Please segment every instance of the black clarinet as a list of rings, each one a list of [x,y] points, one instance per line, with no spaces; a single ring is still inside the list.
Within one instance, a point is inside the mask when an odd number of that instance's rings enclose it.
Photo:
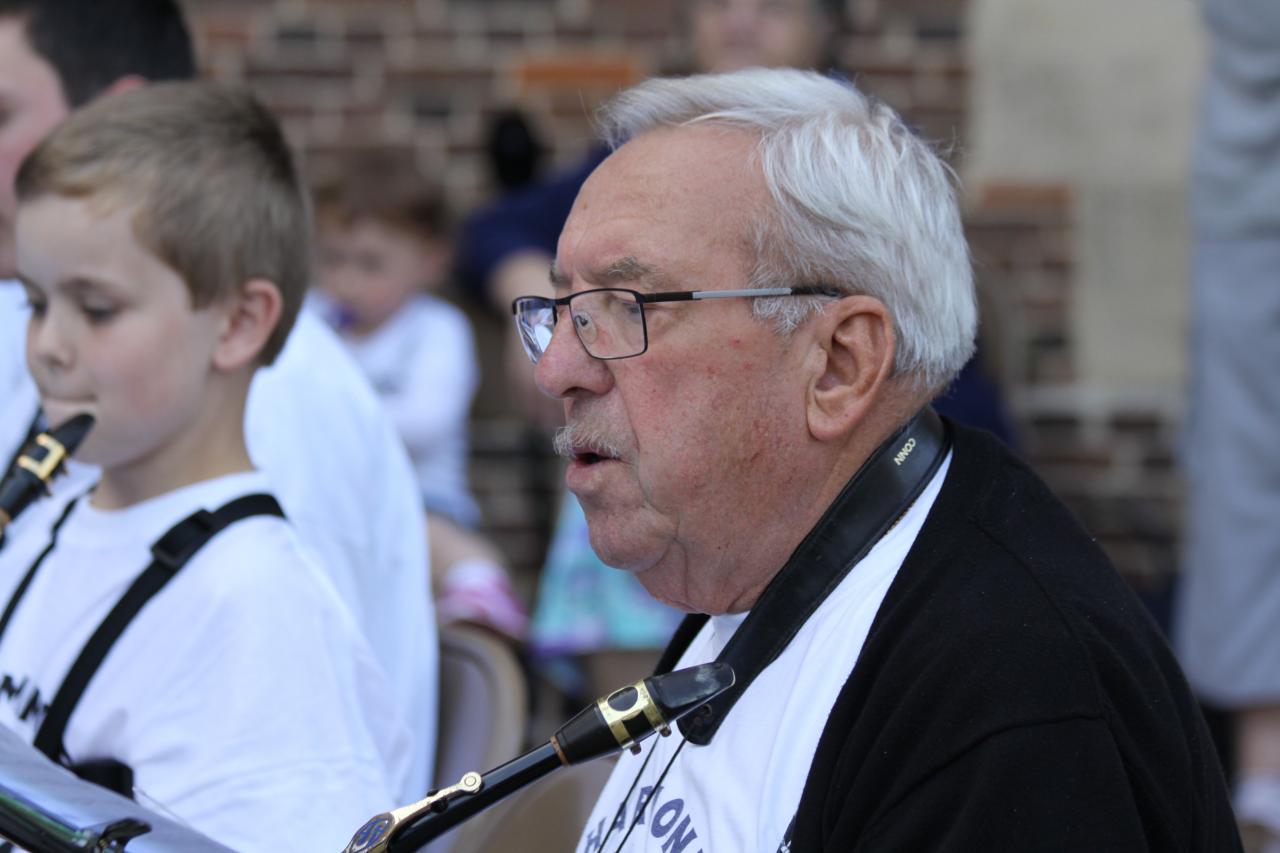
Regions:
[[[48,494],[49,484],[65,467],[65,462],[76,450],[94,423],[93,415],[79,413],[56,428],[39,434],[26,446],[0,482],[0,534],[29,505],[40,496]]]
[[[639,753],[639,742],[656,732],[669,736],[671,724],[732,686],[736,677],[728,664],[712,662],[645,679],[607,695],[574,716],[544,744],[487,773],[467,772],[457,784],[430,793],[421,801],[375,816],[358,830],[342,853],[409,853],[558,768],[580,764],[627,748]]]

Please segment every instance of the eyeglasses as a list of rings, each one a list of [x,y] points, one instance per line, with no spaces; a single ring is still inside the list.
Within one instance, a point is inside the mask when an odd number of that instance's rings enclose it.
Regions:
[[[522,296],[513,300],[512,307],[520,337],[528,356],[536,365],[551,344],[560,306],[568,306],[574,331],[588,354],[603,361],[643,355],[648,345],[644,305],[650,303],[731,298],[751,298],[797,296],[839,296],[837,292],[828,287],[795,287],[716,291],[688,291],[645,293],[619,288],[605,288],[580,291],[558,299],[538,296]]]

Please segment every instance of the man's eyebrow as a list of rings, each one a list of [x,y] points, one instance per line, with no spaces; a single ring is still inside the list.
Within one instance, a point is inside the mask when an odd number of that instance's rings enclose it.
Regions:
[[[622,281],[634,281],[647,276],[652,272],[651,268],[642,263],[632,256],[627,256],[616,261],[604,268],[596,271],[595,277],[603,283],[614,283]]]
[[[549,280],[554,289],[568,289],[571,285],[571,280],[560,269],[558,265],[553,261],[549,269]]]
[[[615,287],[624,285],[647,290],[661,290],[670,286],[670,276],[654,267],[641,262],[633,256],[627,256],[600,268],[589,270],[584,273],[584,278],[595,287]],[[572,285],[572,279],[561,271],[554,261],[550,267],[549,278],[552,285],[556,290],[569,290]]]
[[[634,256],[627,256],[616,261],[605,267],[591,272],[591,279],[600,286],[612,286],[626,284],[651,290],[660,290],[670,284],[670,277],[656,268],[637,260]]]

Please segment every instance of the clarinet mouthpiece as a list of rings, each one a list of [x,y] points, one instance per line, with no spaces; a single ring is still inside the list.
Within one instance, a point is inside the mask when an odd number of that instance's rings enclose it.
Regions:
[[[647,678],[612,693],[580,712],[554,734],[552,744],[564,765],[573,765],[624,749],[639,752],[639,742],[656,732],[667,736],[672,723],[701,706],[734,684],[735,676],[729,664],[713,662]]]
[[[83,441],[95,422],[94,416],[87,413],[81,413],[70,418],[62,424],[48,433],[52,438],[63,446],[67,457],[71,456]]]
[[[84,413],[72,417],[57,427],[37,435],[33,441],[25,447],[12,468],[0,482],[0,532],[21,512],[40,495],[47,494],[49,484],[64,468],[65,462],[81,444],[94,423],[94,416]]]

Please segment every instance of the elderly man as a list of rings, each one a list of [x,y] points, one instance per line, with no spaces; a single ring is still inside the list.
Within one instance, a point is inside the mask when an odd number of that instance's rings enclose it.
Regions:
[[[664,668],[718,659],[732,663],[739,682],[669,737],[619,761],[581,837],[577,851],[944,850],[1231,850],[1239,847],[1219,765],[1199,713],[1165,643],[1101,552],[1039,480],[989,436],[940,421],[927,405],[972,352],[976,315],[968,254],[946,166],[887,109],[846,85],[808,72],[751,70],[728,75],[650,81],[618,97],[604,119],[615,151],[585,183],[562,235],[552,273],[557,298],[521,297],[512,306],[541,389],[563,401],[567,423],[557,442],[570,461],[566,480],[586,510],[593,546],[607,563],[634,573],[654,596],[692,612],[664,659]]]

